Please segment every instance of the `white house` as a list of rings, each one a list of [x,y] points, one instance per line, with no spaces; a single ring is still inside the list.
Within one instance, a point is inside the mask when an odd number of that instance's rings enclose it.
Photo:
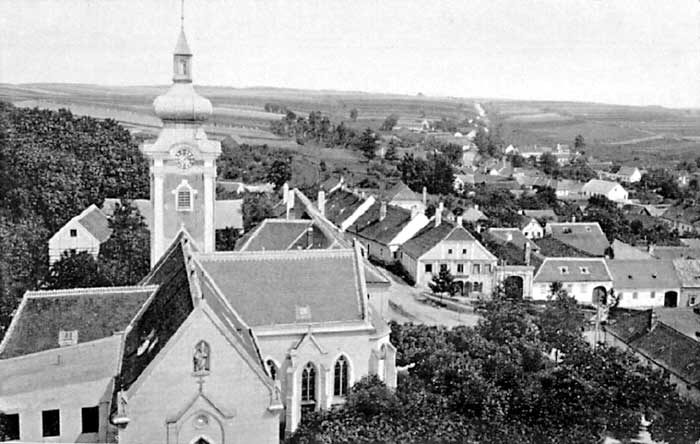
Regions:
[[[674,307],[678,306],[681,292],[681,283],[678,277],[672,261],[651,259],[645,260],[632,260],[613,259],[605,261],[613,277],[613,287],[619,301],[618,306],[624,308],[629,308]]]
[[[520,228],[523,234],[529,239],[537,239],[543,237],[544,233],[544,229],[542,225],[538,222],[536,218],[532,217],[523,216],[520,224]]]
[[[459,217],[456,224],[442,220],[441,214],[437,212],[434,220],[399,248],[399,261],[414,281],[416,286],[427,287],[433,276],[439,273],[443,269],[449,270],[454,277],[460,293],[466,295],[470,294],[491,295],[494,286],[497,258],[482,245],[463,227]]]
[[[603,196],[614,202],[627,202],[629,196],[627,191],[617,182],[606,181],[597,179],[592,179],[584,185],[581,190],[581,194],[586,197],[599,196]]]
[[[551,296],[551,283],[560,282],[569,295],[574,297],[580,304],[593,305],[603,293],[608,293],[613,286],[613,279],[604,259],[600,258],[545,258],[533,277],[533,300],[548,300]]]
[[[107,217],[96,205],[92,204],[82,212],[70,220],[62,227],[50,238],[48,243],[49,259],[49,265],[59,260],[64,252],[86,252],[92,255],[96,260],[99,253],[100,245],[110,237],[111,231]]]

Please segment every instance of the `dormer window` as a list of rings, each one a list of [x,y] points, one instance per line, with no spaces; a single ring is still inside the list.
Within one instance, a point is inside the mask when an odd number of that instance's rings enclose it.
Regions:
[[[563,266],[561,267],[560,268],[560,273],[563,275],[570,273],[567,266]]]
[[[193,211],[193,206],[194,196],[196,192],[187,182],[186,180],[183,180],[181,184],[173,191],[175,198],[175,205],[176,211]]]
[[[591,227],[587,226],[586,229],[587,232],[591,232]]]
[[[586,267],[580,267],[580,270],[581,274],[590,274],[590,272],[588,268]]]
[[[565,234],[570,234],[572,231],[570,227],[564,227],[562,231]]]

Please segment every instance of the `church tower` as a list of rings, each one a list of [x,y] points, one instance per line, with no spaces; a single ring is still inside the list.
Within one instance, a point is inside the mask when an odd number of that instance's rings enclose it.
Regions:
[[[167,92],[154,100],[155,114],[164,122],[156,142],[142,144],[141,150],[150,163],[150,197],[153,213],[151,232],[151,265],[156,263],[182,228],[187,230],[201,251],[214,252],[215,235],[214,224],[216,161],[221,152],[220,142],[208,139],[203,127],[204,123],[212,113],[212,106],[209,100],[197,94],[192,85],[192,53],[187,42],[183,26],[181,28],[173,56],[173,83]]]

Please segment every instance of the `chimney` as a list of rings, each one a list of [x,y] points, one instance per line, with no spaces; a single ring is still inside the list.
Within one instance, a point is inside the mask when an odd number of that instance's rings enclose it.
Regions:
[[[424,186],[422,189],[422,201],[424,206],[427,205],[427,187]]]
[[[366,195],[365,191],[362,191],[360,195],[363,200],[366,199]]]
[[[307,249],[311,249],[313,247],[313,243],[314,231],[313,226],[309,226],[307,229]]]
[[[652,331],[657,326],[658,322],[658,315],[652,309],[651,311],[650,318],[649,331]]]
[[[513,240],[513,236],[512,232],[508,232],[507,234],[506,232],[506,238],[508,242],[511,242]]]
[[[473,207],[474,209],[478,211],[479,210],[479,206],[478,204],[474,204]]]
[[[283,185],[282,189],[283,203],[287,203],[289,191],[289,186],[287,182],[286,181]]]
[[[386,218],[387,210],[386,202],[381,202],[380,206],[379,215],[379,221],[382,221]]]
[[[325,191],[321,190],[318,193],[318,199],[317,206],[321,215],[325,217]]]
[[[458,215],[460,216],[457,216],[457,226],[459,227],[463,227],[463,219],[462,215]]]
[[[524,262],[526,266],[529,266],[531,262],[531,246],[529,242],[525,242],[524,255]]]
[[[294,208],[295,199],[295,195],[293,190],[289,190],[287,199],[286,200],[286,219],[289,220],[292,218],[292,214],[291,214]]]
[[[441,225],[442,221],[442,214],[444,209],[444,205],[443,202],[440,202],[436,210],[435,215],[435,227],[437,227]]]
[[[571,219],[572,224],[573,223],[576,223],[576,217],[574,214]]]
[[[483,228],[482,224],[477,224],[476,228],[476,232],[479,233],[481,233],[483,229]]]
[[[649,255],[653,256],[654,254],[654,245],[653,243],[649,243],[647,246],[647,251]]]

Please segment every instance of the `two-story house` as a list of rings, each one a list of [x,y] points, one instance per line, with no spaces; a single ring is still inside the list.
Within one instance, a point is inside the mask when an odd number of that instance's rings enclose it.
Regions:
[[[491,295],[493,289],[497,262],[497,258],[475,239],[462,225],[462,221],[459,217],[456,224],[442,220],[441,212],[436,212],[435,219],[399,248],[399,261],[414,281],[416,286],[427,287],[433,276],[437,274],[443,269],[449,270],[460,289],[460,293],[465,295],[474,294]]]

